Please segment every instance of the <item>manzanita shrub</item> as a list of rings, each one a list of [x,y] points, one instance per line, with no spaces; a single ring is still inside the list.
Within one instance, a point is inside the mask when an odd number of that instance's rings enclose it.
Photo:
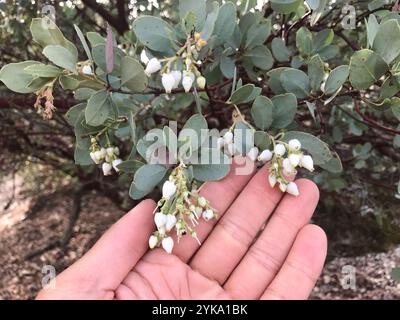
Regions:
[[[141,199],[158,187],[163,193],[153,217],[158,230],[149,239],[149,247],[161,246],[170,253],[174,244],[170,236],[173,231],[180,237],[188,233],[196,239],[196,226],[200,219],[210,220],[219,214],[199,192],[202,182],[222,179],[228,174],[232,157],[246,158],[257,165],[269,163],[269,176],[266,183],[294,196],[300,193],[293,179],[300,167],[313,172],[315,164],[322,171],[338,174],[343,169],[338,155],[328,145],[341,137],[340,129],[328,131],[322,111],[330,113],[330,122],[337,121],[347,115],[354,132],[357,126],[373,125],[392,133],[395,143],[399,144],[400,129],[371,120],[367,113],[383,112],[400,120],[400,99],[396,96],[400,89],[400,36],[399,15],[384,7],[385,1],[375,1],[361,17],[353,17],[356,27],[366,30],[367,37],[353,45],[341,31],[334,32],[339,19],[330,24],[325,21],[337,2],[324,1],[272,0],[260,9],[253,9],[257,1],[241,1],[240,5],[230,1],[182,0],[176,4],[179,13],[162,16],[139,16],[132,23],[133,39],[129,45],[120,46],[109,26],[105,36],[95,32],[82,33],[78,26],[74,26],[86,56],[80,58],[76,45],[67,39],[53,21],[46,17],[33,19],[30,28],[33,40],[43,48],[44,61],[26,61],[5,65],[0,72],[0,80],[12,91],[25,94],[34,93],[37,97],[34,107],[42,118],[51,119],[56,109],[53,95],[55,86],[72,91],[78,103],[64,115],[74,129],[76,139],[75,162],[83,167],[97,165],[104,175],[128,174],[134,177],[128,194],[134,199]],[[157,113],[168,120],[156,122],[147,115]],[[306,113],[311,115],[309,122],[298,119]],[[122,145],[129,146],[130,153],[120,153]],[[231,119],[228,124],[218,121],[222,116]],[[343,50],[343,46],[352,46],[350,51]]]

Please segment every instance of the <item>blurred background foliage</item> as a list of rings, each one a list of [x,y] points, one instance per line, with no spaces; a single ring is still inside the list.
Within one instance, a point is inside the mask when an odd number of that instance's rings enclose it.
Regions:
[[[384,250],[400,242],[400,212],[398,208],[400,201],[396,196],[399,179],[400,143],[391,133],[365,123],[356,114],[332,108],[351,103],[351,99],[338,96],[328,108],[320,107],[320,121],[315,124],[307,109],[302,109],[296,117],[296,121],[318,133],[340,154],[344,169],[341,174],[322,173],[311,176],[319,185],[321,190],[321,199],[315,219],[327,232],[331,241],[330,256],[359,254],[365,252]],[[33,110],[34,96],[15,95],[0,85],[0,179],[4,180],[22,176],[25,180],[23,187],[25,195],[34,198],[29,212],[33,215],[54,195],[61,193],[78,201],[85,192],[95,191],[109,198],[121,208],[128,209],[135,203],[128,196],[129,182],[115,176],[106,178],[97,170],[85,170],[74,164],[74,134],[64,117],[65,112],[76,103],[72,94],[59,89],[54,93],[57,111],[51,121],[45,121]],[[72,40],[82,50],[72,24],[77,24],[83,32],[96,31],[105,36],[106,23],[110,23],[118,37],[118,43],[128,46],[136,41],[130,29],[131,23],[138,14],[160,15],[169,20],[176,21],[177,1],[127,1],[119,0],[101,1],[91,0],[69,1],[16,1],[2,0],[0,4],[0,68],[6,64],[30,59],[39,61],[44,60],[40,48],[31,39],[29,25],[32,18],[43,15],[43,5],[52,5],[55,9],[56,22],[67,38]],[[336,57],[338,65],[348,62],[355,49],[363,47],[366,38],[365,27],[352,30],[335,28],[335,38],[340,50]],[[311,30],[319,31],[325,28],[339,25],[343,16],[342,8],[348,1],[331,1],[330,9]],[[372,1],[352,1],[356,11],[357,24],[361,25],[369,14],[368,4]],[[229,127],[230,113],[207,117],[210,127]],[[395,127],[399,124],[388,115],[372,111],[370,116],[381,119]],[[272,14],[268,3],[261,6],[266,16]],[[162,116],[156,116],[147,120],[157,124],[163,121]],[[243,1],[248,8],[257,5],[257,1]],[[187,109],[190,114],[195,101],[188,101]],[[389,9],[393,4],[381,3]],[[295,41],[295,37],[289,37],[287,41]]]

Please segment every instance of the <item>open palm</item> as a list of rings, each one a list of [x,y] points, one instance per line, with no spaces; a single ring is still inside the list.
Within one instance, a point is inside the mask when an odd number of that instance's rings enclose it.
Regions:
[[[233,164],[229,175],[223,181],[206,183],[201,192],[219,212],[219,221],[201,222],[197,229],[199,238],[203,244],[199,247],[194,239],[185,236],[175,247],[172,256],[161,249],[148,251],[148,239],[154,228],[152,213],[156,204],[150,200],[143,201],[115,224],[94,246],[88,253],[56,278],[55,289],[44,289],[39,294],[37,299],[304,299],[308,297],[321,271],[326,254],[326,236],[318,226],[308,224],[319,199],[318,189],[311,181],[303,179],[297,180],[300,196],[283,195],[280,191],[270,188],[267,182],[267,167],[263,168],[254,174],[236,176]]]

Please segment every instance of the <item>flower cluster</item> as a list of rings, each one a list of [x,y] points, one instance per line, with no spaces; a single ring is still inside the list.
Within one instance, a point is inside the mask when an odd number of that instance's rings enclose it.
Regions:
[[[288,181],[292,178],[296,176],[297,172],[296,167],[302,167],[312,172],[314,169],[313,158],[309,155],[305,155],[301,150],[301,145],[300,141],[296,139],[292,139],[287,143],[279,141],[274,141],[273,146],[274,144],[273,150],[266,149],[261,152],[255,145],[247,151],[247,156],[250,160],[262,163],[270,162],[268,181],[273,188],[278,182],[281,192],[286,192],[295,196],[299,195],[298,187],[295,182]],[[220,149],[224,148],[225,153],[230,156],[234,156],[241,153],[234,144],[234,136],[231,131],[227,131],[224,136],[217,139],[217,147]]]
[[[38,113],[38,114],[42,115],[43,119],[51,119],[54,111],[56,109],[54,105],[54,99],[52,91],[53,89],[52,85],[45,87],[36,93],[37,97],[35,102],[34,107]],[[43,105],[43,101],[44,99],[44,103]]]
[[[198,190],[189,188],[190,184],[187,178],[187,172],[185,165],[181,164],[173,170],[168,180],[164,182],[162,189],[162,197],[159,201],[154,216],[154,220],[157,230],[149,237],[149,247],[152,249],[161,245],[166,252],[171,253],[174,245],[174,241],[170,235],[174,228],[179,242],[179,239],[188,233],[200,243],[194,228],[198,225],[201,218],[207,221],[216,217],[216,212],[205,198],[199,195]]]
[[[295,177],[297,173],[297,167],[302,167],[312,172],[314,169],[313,160],[310,155],[305,155],[301,150],[301,145],[300,141],[296,139],[292,139],[287,143],[278,141],[274,143],[274,147],[272,151],[268,149],[264,150],[258,156],[258,149],[255,147],[250,150],[252,157],[257,157],[257,160],[264,163],[270,161],[269,174],[268,180],[272,188],[277,184],[282,192],[286,192],[295,196],[299,196],[299,191],[295,182],[288,181],[288,179]]]
[[[113,168],[117,172],[119,172],[118,165],[123,161],[118,157],[120,152],[118,147],[112,146],[110,145],[105,148],[104,147],[100,147],[95,138],[91,138],[91,142],[90,155],[91,158],[95,164],[101,164],[103,173],[106,176],[111,175]]]
[[[148,76],[157,72],[161,73],[161,81],[166,93],[171,93],[173,89],[177,89],[180,83],[186,92],[190,91],[195,81],[199,89],[204,89],[206,84],[206,80],[202,75],[197,66],[202,62],[197,60],[199,52],[207,43],[203,38],[202,40],[200,33],[195,33],[193,37],[189,37],[185,45],[179,50],[175,56],[160,60],[154,57],[149,59],[145,50],[142,51],[140,57],[142,63],[146,65],[145,72]],[[179,61],[182,61],[182,71],[178,69]],[[162,67],[162,62],[166,63]]]
[[[219,137],[217,140],[217,148],[219,149],[223,149],[225,154],[230,155],[228,156],[233,156],[237,154],[238,154],[238,149],[237,151],[234,142],[234,136],[232,132],[230,130],[226,132],[223,137]]]

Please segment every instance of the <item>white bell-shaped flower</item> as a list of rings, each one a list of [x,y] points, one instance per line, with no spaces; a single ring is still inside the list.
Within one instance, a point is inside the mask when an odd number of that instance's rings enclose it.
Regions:
[[[235,145],[232,141],[231,143],[226,144],[226,150],[228,155],[233,156],[235,155],[236,149]]]
[[[272,188],[276,185],[277,181],[277,180],[276,176],[272,173],[270,173],[268,177],[268,180],[271,187]]]
[[[175,84],[175,80],[174,76],[170,73],[164,73],[161,80],[162,82],[162,84],[166,92],[167,93],[171,93],[172,89],[173,89]]]
[[[174,182],[167,180],[166,182],[165,180],[162,190],[162,194],[165,199],[168,199],[174,195],[176,191],[176,187],[177,188]]]
[[[162,246],[167,253],[172,253],[173,248],[174,244],[174,242],[172,238],[171,237],[167,237],[162,240]]]
[[[272,158],[272,152],[270,150],[266,149],[267,150],[263,150],[258,157],[258,160],[264,162],[270,161]]]
[[[82,73],[88,75],[92,75],[93,73],[93,71],[91,67],[92,66],[86,65],[82,67]]]
[[[100,154],[102,158],[106,158],[105,157],[107,154],[106,150],[103,146],[100,150]]]
[[[222,149],[225,143],[224,138],[220,137],[218,137],[216,143],[217,141],[217,147],[218,149]]]
[[[102,165],[102,168],[104,176],[106,176],[111,175],[112,171],[112,165],[110,163],[106,162],[105,161]]]
[[[119,164],[122,163],[122,160],[118,158],[112,161],[112,165],[115,171],[118,172],[120,171],[118,167]]]
[[[299,195],[299,191],[297,186],[295,182],[289,182],[286,189],[286,192],[292,195],[297,196]]]
[[[202,76],[201,76],[196,79],[197,85],[200,89],[204,89],[206,84],[206,79]]]
[[[256,147],[252,147],[247,154],[247,156],[248,156],[250,160],[255,161],[256,161],[257,157],[259,153],[259,149]]]
[[[301,167],[303,167],[308,170],[312,172],[314,169],[314,165],[312,157],[309,155],[303,155],[301,158],[300,163]]]
[[[106,150],[106,154],[111,157],[114,155],[114,147],[108,147]]]
[[[288,158],[290,162],[290,163],[294,168],[298,166],[300,162],[301,158],[302,157],[298,154],[290,154]]]
[[[189,92],[193,84],[195,76],[194,75],[192,72],[185,72],[182,79],[182,85],[184,88],[185,92]]]
[[[233,137],[234,137],[232,132],[231,131],[227,131],[224,135],[223,138],[225,143],[228,144],[232,142],[233,142]]]
[[[166,216],[166,222],[165,227],[167,232],[171,231],[176,224],[177,220],[175,215],[169,214],[167,215]]]
[[[151,235],[148,242],[149,242],[149,247],[152,249],[156,247],[158,243],[158,239],[155,235]]]
[[[286,192],[287,188],[287,184],[286,184],[282,182],[279,183],[279,188],[281,191],[282,192]]]
[[[299,140],[297,139],[292,139],[288,142],[289,150],[294,151],[299,151],[301,148],[301,144]]]
[[[175,80],[173,88],[177,88],[178,87],[180,82],[181,82],[182,76],[182,75],[181,71],[177,70],[174,70],[169,73],[175,78],[173,79]]]
[[[275,155],[276,153],[278,156],[282,156],[286,153],[286,149],[284,145],[282,144],[277,144],[274,148]]]
[[[214,216],[214,214],[212,210],[210,209],[206,209],[208,210],[205,210],[202,214],[203,219],[207,221],[211,220]]]
[[[158,229],[159,228],[164,227],[166,225],[167,221],[167,217],[164,213],[160,212],[156,212],[154,216],[154,221]]]
[[[156,58],[151,58],[153,59],[150,59],[146,67],[145,72],[148,75],[150,75],[160,70],[162,66],[161,65],[160,61]]]
[[[291,164],[288,158],[286,158],[282,161],[282,165],[284,173],[284,174],[289,175],[293,174],[295,170],[293,166]]]
[[[143,64],[147,65],[149,61],[149,59],[147,55],[145,50],[143,49],[140,55],[140,59]]]
[[[99,164],[100,162],[100,158],[97,158],[96,156],[96,152],[99,152],[97,151],[95,152],[90,152],[90,156],[93,161],[95,164]]]

